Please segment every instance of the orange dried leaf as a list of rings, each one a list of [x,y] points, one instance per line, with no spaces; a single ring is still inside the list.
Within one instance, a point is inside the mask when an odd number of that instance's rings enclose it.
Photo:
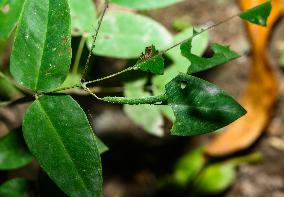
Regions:
[[[269,35],[275,23],[281,14],[282,12],[282,5],[281,0],[272,0],[272,11],[268,21],[268,27],[263,27],[249,23],[246,24],[248,34],[252,47],[252,66],[247,88],[241,100],[242,106],[246,109],[248,113],[237,121],[230,125],[210,143],[206,146],[206,152],[212,156],[224,156],[249,147],[262,133],[269,122],[278,94],[278,85],[267,57],[266,49],[269,39]],[[240,5],[242,9],[246,10],[265,2],[265,0],[240,0]]]

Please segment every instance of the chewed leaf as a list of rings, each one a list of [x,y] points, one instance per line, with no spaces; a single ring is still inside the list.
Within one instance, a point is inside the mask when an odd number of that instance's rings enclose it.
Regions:
[[[271,3],[272,2],[268,1],[255,7],[246,11],[245,11],[239,15],[239,17],[250,22],[258,25],[265,26],[267,25],[267,20],[269,16],[272,9]]]
[[[147,47],[146,47],[145,51],[140,57],[140,58],[137,63],[140,70],[150,72],[156,74],[162,75],[164,72],[164,59],[160,53],[156,50],[155,46],[151,45],[153,46]]]
[[[213,49],[214,55],[210,58],[206,58],[200,57],[196,55],[191,52],[192,46],[192,40],[187,41],[189,42],[184,43],[180,46],[181,52],[182,55],[188,59],[191,63],[190,68],[189,66],[188,72],[189,74],[198,72],[206,70],[225,63],[237,58],[241,56],[240,55],[233,51],[228,47],[217,44],[213,44],[211,47],[212,51]]]
[[[226,126],[246,113],[246,111],[231,97],[222,90],[210,83],[201,79],[185,74],[180,74],[166,85],[166,94],[168,99],[168,103],[174,112],[176,118],[171,131],[173,135],[186,136],[198,135],[211,132]]]

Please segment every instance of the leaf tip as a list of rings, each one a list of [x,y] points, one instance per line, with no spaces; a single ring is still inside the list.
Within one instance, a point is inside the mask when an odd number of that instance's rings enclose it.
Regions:
[[[239,15],[240,18],[254,24],[266,27],[267,25],[267,20],[270,14],[272,9],[272,5],[270,0],[269,0],[257,6],[252,8],[245,11],[240,14]]]

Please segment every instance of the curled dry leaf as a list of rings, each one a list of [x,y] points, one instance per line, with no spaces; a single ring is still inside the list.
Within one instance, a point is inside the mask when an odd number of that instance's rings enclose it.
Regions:
[[[282,4],[281,0],[272,0],[272,11],[268,21],[268,27],[263,27],[248,23],[246,25],[248,34],[252,47],[252,66],[247,88],[241,100],[242,106],[246,109],[248,113],[237,121],[227,127],[225,131],[220,134],[210,143],[206,146],[206,151],[209,155],[216,156],[223,156],[249,147],[261,134],[269,123],[274,104],[277,98],[278,92],[278,85],[267,57],[266,51],[266,47],[268,43],[269,35],[273,26],[281,14],[282,12]],[[240,0],[239,2],[242,9],[249,9],[261,3],[265,2],[265,0]]]

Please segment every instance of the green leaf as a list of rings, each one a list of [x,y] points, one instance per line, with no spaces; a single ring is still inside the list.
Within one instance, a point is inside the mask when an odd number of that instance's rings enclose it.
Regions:
[[[206,161],[204,156],[204,152],[202,148],[198,148],[200,149],[196,149],[182,156],[177,162],[174,172],[174,178],[177,183],[183,186],[185,186],[189,184],[190,182],[194,180],[205,164]]]
[[[2,7],[7,1],[8,0],[0,0],[0,6]]]
[[[104,19],[97,39],[96,46],[94,50],[94,54],[103,56],[121,58],[135,58],[139,57],[146,47],[152,44],[156,46],[159,50],[164,49],[169,46],[172,42],[172,36],[163,26],[157,22],[147,17],[140,15],[131,13],[114,11],[107,13]],[[89,37],[88,42],[89,49],[91,47],[92,37]]]
[[[267,20],[270,14],[272,8],[270,0],[266,2],[261,4],[257,6],[243,12],[239,15],[239,17],[250,22],[258,25],[265,26],[267,25]]]
[[[143,71],[149,72],[160,75],[163,75],[164,71],[164,60],[161,54],[159,54],[159,51],[157,51],[154,45],[149,46],[151,47],[146,47],[145,52],[140,57],[140,58],[137,63],[138,68]]]
[[[164,7],[180,2],[184,1],[182,0],[146,0],[140,1],[142,0],[112,0],[112,3],[119,4],[119,5],[135,9],[142,10],[155,9]]]
[[[19,168],[24,166],[31,162],[33,159],[33,157],[25,147],[23,141],[21,140],[22,136],[18,134],[15,130],[4,137],[0,139],[0,170],[9,170]]]
[[[30,150],[36,158],[42,167],[56,184],[69,196],[79,197],[81,196],[86,197],[101,196],[102,186],[102,177],[100,156],[95,137],[84,112],[78,104],[69,96],[63,95],[61,96],[57,95],[55,96],[42,96],[33,103],[27,111],[24,118],[23,125],[24,138]]]
[[[23,7],[23,11],[20,18],[18,27],[16,32],[16,36],[12,52],[10,69],[12,74],[16,81],[27,88],[37,91],[48,91],[57,87],[63,83],[67,75],[71,59],[71,38],[70,15],[69,5],[67,0],[26,0]]]
[[[235,166],[235,165],[228,163],[222,163],[218,164],[214,164],[207,167],[203,170],[196,180],[193,187],[197,193],[201,194],[218,194],[224,191],[233,184],[236,177]]]
[[[172,23],[172,28],[177,31],[179,32],[187,29],[189,25],[189,23],[183,19],[181,18],[176,18]]]
[[[0,33],[0,40],[4,41],[7,40],[10,35],[15,27],[16,27],[21,11],[23,6],[24,0],[7,0],[0,4],[0,28],[1,26]]]
[[[26,180],[22,178],[14,178],[16,179],[12,179],[8,181],[7,181],[1,185],[0,186],[0,196],[3,197],[21,197],[26,196],[29,188],[29,182]]]
[[[191,52],[192,45],[192,41],[190,39],[188,42],[184,43],[180,46],[181,52],[182,55],[188,59],[191,63],[190,68],[189,66],[188,73],[190,74],[206,70],[225,63],[232,60],[237,58],[241,56],[240,55],[233,51],[231,51],[229,47],[224,46],[217,44],[213,44],[211,47],[214,53],[213,57],[209,58],[203,58],[196,55]]]
[[[96,21],[96,11],[94,3],[90,0],[69,0],[70,5],[71,21],[72,31],[72,35],[75,36],[84,35],[82,34],[87,33],[91,32],[92,28],[94,25]]]
[[[59,87],[63,88],[70,87],[75,85],[80,84],[81,76],[80,74],[69,73],[63,84]]]
[[[136,124],[142,127],[148,133],[159,137],[163,136],[163,128],[162,130],[163,122],[163,117],[156,105],[124,105],[123,107],[124,111],[131,120]],[[129,83],[125,84],[125,89],[124,94],[126,97],[137,98],[146,97],[151,95],[147,92],[143,90],[146,80],[142,79]]]
[[[252,163],[261,161],[263,158],[262,154],[258,152],[254,153],[238,157],[234,157],[226,161],[221,163],[217,163],[207,166],[199,175],[195,180],[193,184],[193,187],[196,193],[206,195],[210,194],[211,195],[215,195],[223,192],[227,189],[234,183],[236,176],[236,166],[240,165],[244,163]]]
[[[210,83],[201,79],[185,74],[180,73],[179,75],[166,85],[166,94],[168,98],[168,103],[174,112],[176,119],[173,125],[172,134],[182,136],[188,136],[204,134],[221,128],[229,124],[246,113],[244,109],[231,97],[222,90]]]

